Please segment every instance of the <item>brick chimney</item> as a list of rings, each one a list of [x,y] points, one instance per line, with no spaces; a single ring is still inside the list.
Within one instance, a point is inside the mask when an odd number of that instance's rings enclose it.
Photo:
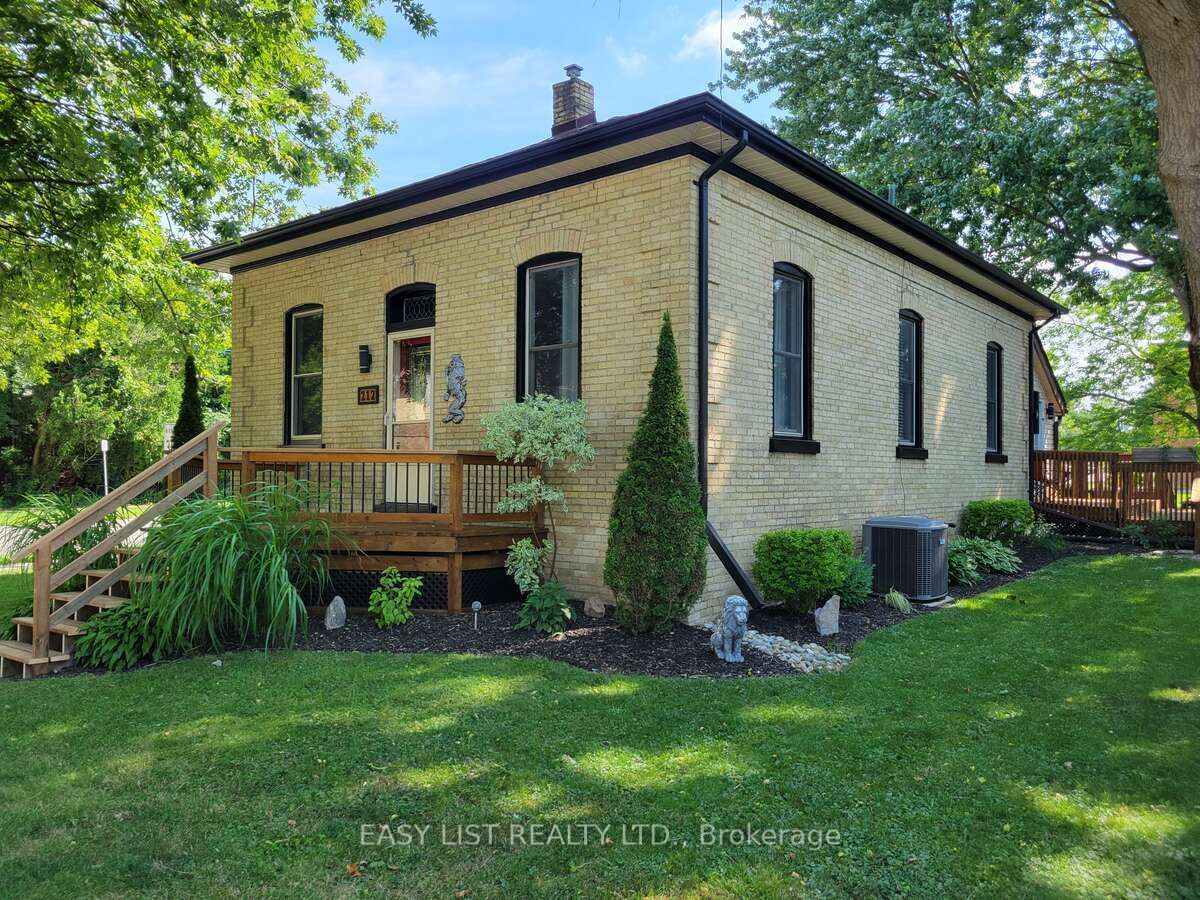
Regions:
[[[594,107],[594,90],[591,84],[581,79],[582,67],[572,63],[564,68],[568,79],[553,85],[553,114],[552,137],[596,123]]]

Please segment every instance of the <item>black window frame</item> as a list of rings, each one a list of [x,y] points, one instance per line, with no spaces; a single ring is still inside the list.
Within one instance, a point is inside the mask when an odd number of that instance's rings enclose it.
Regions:
[[[812,454],[820,453],[820,443],[813,439],[813,332],[814,280],[811,273],[789,262],[777,261],[773,264],[771,300],[772,322],[771,382],[772,391],[770,451]],[[778,430],[775,386],[776,366],[780,354],[801,357],[801,428],[799,432]],[[799,353],[782,350],[776,345],[775,310],[776,304],[775,283],[780,277],[802,285],[802,323],[801,348]]]
[[[557,252],[542,255],[526,260],[517,267],[516,340],[515,397],[518,402],[524,400],[528,394],[526,389],[529,349],[527,345],[528,338],[527,309],[528,301],[527,292],[528,274],[531,269],[570,262],[576,263],[578,275],[578,303],[576,312],[577,334],[575,346],[578,355],[577,378],[577,395],[572,400],[583,399],[583,318],[582,313],[584,290],[582,254],[570,252]]]
[[[913,323],[915,340],[913,367],[913,440],[910,444],[900,440],[899,413],[897,417],[896,457],[900,459],[928,459],[928,451],[924,444],[923,414],[924,410],[924,319],[916,310],[905,308],[899,311],[897,326],[897,339],[902,333],[903,322]],[[900,407],[899,382],[898,378],[897,413]],[[899,359],[897,358],[897,374],[899,371]],[[896,350],[899,356],[899,343]]]
[[[986,349],[985,382],[985,462],[1004,463],[1008,461],[1003,449],[1004,441],[1003,437],[1004,419],[1003,409],[1004,381],[1003,347],[998,342],[988,342]],[[995,443],[991,441],[992,419],[992,408],[994,404],[995,410]],[[993,381],[993,359],[995,372]]]
[[[323,432],[324,331],[324,309],[322,304],[307,303],[291,308],[285,313],[284,342],[283,420],[283,445],[288,446],[322,446]],[[293,435],[292,430],[295,397],[293,380],[295,319],[299,317],[307,317],[317,313],[321,316],[322,330],[322,362],[321,366],[322,386],[322,405],[321,422],[322,432],[315,435]]]
[[[391,333],[433,327],[436,323],[436,285],[428,282],[415,282],[389,290],[385,296],[385,333]],[[411,319],[393,315],[393,310],[405,311],[405,301],[426,295],[431,295],[434,308],[434,315]]]

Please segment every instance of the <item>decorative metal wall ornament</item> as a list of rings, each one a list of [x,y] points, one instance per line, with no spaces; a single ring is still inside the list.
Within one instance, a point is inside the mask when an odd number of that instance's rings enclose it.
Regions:
[[[746,599],[738,595],[731,595],[726,599],[722,615],[716,624],[714,633],[711,637],[711,645],[718,658],[728,663],[740,663],[745,661],[742,652],[742,643],[747,630],[749,608]]]
[[[464,410],[467,400],[465,366],[460,354],[452,354],[451,360],[445,370],[446,380],[446,391],[443,399],[449,402],[447,414],[443,421],[452,424],[461,424],[464,419]]]

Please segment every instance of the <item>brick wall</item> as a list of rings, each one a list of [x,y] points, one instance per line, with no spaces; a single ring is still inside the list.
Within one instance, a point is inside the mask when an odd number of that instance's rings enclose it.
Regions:
[[[689,159],[680,158],[582,185],[314,255],[240,273],[234,277],[232,426],[234,446],[278,447],[283,439],[284,320],[286,311],[299,304],[318,303],[324,306],[323,442],[330,448],[382,447],[388,378],[384,296],[391,289],[418,281],[436,284],[437,311],[434,347],[435,450],[480,449],[480,417],[515,395],[516,266],[533,257],[550,252],[582,253],[581,379],[597,461],[567,483],[568,514],[560,522],[559,574],[576,597],[607,600],[602,571],[612,493],[629,438],[644,403],[661,313],[669,309],[675,324],[689,396],[694,393],[691,319],[693,235]],[[444,368],[453,352],[463,355],[468,381],[466,421],[457,426],[443,424]],[[384,402],[370,406],[356,405],[357,386],[380,384]],[[369,343],[374,359],[372,373],[358,373],[358,346]]]
[[[955,521],[964,502],[977,497],[1025,495],[1027,482],[1027,321],[731,176],[715,177],[710,200],[710,356],[710,517],[740,562],[749,569],[754,540],[768,529],[783,527],[842,527],[860,540],[862,521],[874,514],[926,514]],[[813,438],[822,444],[819,455],[768,452],[772,423],[772,274],[775,261],[789,262],[811,273],[813,288]],[[924,432],[928,461],[896,459],[898,311],[907,306],[924,316]],[[986,345],[991,340],[1004,347],[1003,390],[1005,464],[985,464]],[[710,552],[707,590],[693,618],[711,619],[734,585]]]

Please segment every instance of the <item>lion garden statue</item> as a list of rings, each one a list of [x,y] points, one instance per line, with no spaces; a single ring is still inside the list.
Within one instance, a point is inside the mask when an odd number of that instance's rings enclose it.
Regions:
[[[711,645],[718,658],[728,663],[743,663],[742,644],[747,628],[749,609],[746,599],[738,595],[732,595],[726,599],[722,615],[716,624],[715,631],[711,638]]]

